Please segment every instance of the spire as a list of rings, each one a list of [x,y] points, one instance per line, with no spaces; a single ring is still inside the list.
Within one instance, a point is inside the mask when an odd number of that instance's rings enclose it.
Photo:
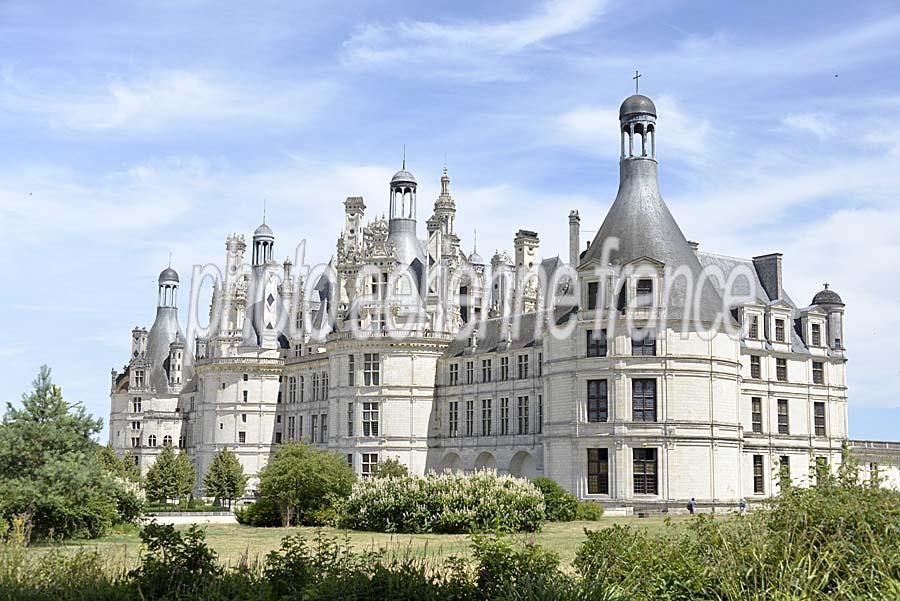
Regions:
[[[450,180],[446,163],[443,168],[441,179],[441,196],[446,197],[450,195]]]
[[[402,169],[405,170],[406,168],[406,146],[404,142],[403,147],[403,152]]]
[[[265,224],[266,224],[266,205],[267,199],[264,198],[263,205],[263,219],[262,223]]]

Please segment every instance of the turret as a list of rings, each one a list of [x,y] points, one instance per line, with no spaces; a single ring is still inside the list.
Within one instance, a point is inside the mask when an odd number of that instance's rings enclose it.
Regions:
[[[571,210],[569,214],[569,262],[571,266],[576,267],[578,266],[580,254],[580,218],[578,210]]]
[[[148,335],[147,328],[135,327],[132,332],[132,338],[131,361],[142,360],[146,358]]]
[[[843,320],[845,304],[843,302],[841,297],[833,290],[829,288],[829,284],[825,283],[823,289],[815,295],[812,301],[812,305],[818,306],[827,313],[827,337],[829,345],[833,350],[840,351],[844,350]]]
[[[180,332],[176,336],[176,338],[170,345],[168,366],[169,380],[169,385],[175,387],[182,385],[182,380],[184,356],[185,344]]]

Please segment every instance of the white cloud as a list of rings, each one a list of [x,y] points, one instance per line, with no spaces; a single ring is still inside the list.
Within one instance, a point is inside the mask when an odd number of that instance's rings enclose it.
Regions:
[[[593,154],[616,157],[620,145],[618,112],[614,109],[590,105],[583,105],[559,115],[552,126],[555,130],[551,137],[556,143],[576,147]],[[681,109],[678,102],[670,96],[663,95],[654,101],[661,116],[658,123],[657,152],[661,159],[674,159],[696,164],[702,162],[709,152],[711,126],[707,120],[689,115]]]
[[[105,82],[83,84],[77,87],[59,86],[54,82],[33,83],[20,80],[11,69],[6,69],[2,74],[3,89],[0,93],[0,106],[14,113],[36,115],[55,127],[87,131],[132,131],[144,133],[185,128],[195,129],[227,122],[229,129],[250,125],[271,125],[296,126],[308,121],[334,94],[334,85],[324,81],[263,83],[229,74],[181,70],[156,71],[133,77],[117,77]]]
[[[440,23],[424,21],[403,21],[389,25],[365,24],[343,44],[342,55],[343,63],[350,68],[364,69],[409,67],[415,65],[421,68],[417,75],[439,72],[446,74],[448,70],[458,75],[474,79],[499,79],[515,77],[513,71],[502,63],[501,59],[552,39],[579,31],[591,24],[605,8],[606,0],[545,0],[533,14],[520,19],[503,22],[460,21],[449,23]]]
[[[820,140],[824,140],[835,135],[838,131],[834,124],[834,115],[830,115],[819,113],[806,113],[802,114],[796,114],[787,116],[782,119],[782,125],[789,130],[795,130],[797,129],[807,131],[813,134]]]

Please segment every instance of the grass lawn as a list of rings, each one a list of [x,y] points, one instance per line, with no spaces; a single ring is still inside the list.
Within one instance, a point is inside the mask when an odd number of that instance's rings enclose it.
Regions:
[[[269,551],[279,548],[282,538],[300,532],[313,541],[319,534],[341,540],[347,537],[352,547],[357,550],[384,548],[392,555],[422,557],[437,560],[453,555],[468,556],[469,541],[467,535],[432,535],[387,534],[341,530],[330,528],[257,528],[233,524],[209,524],[203,526],[209,546],[217,552],[224,564],[235,564],[245,557],[250,561],[262,560]],[[532,540],[560,555],[563,565],[571,565],[577,550],[585,538],[584,529],[608,528],[614,524],[627,524],[661,533],[665,527],[663,516],[642,518],[629,517],[625,518],[604,518],[596,522],[547,523],[540,533],[513,536],[523,541]],[[136,565],[140,547],[140,539],[136,532],[114,534],[90,541],[73,541],[52,545],[56,549],[73,550],[80,548],[101,550],[113,565]],[[684,515],[670,518],[677,525],[687,519]],[[30,547],[35,552],[47,552],[48,546]],[[184,530],[188,526],[178,526]]]

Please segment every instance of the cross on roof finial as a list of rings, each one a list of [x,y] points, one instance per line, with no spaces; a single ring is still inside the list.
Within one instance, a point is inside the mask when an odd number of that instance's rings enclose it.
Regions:
[[[824,289],[829,289],[829,284],[830,283],[826,282],[824,284]]]
[[[406,170],[406,159],[405,144],[403,144],[403,154],[402,169]]]
[[[635,94],[639,94],[639,78],[643,76],[636,69],[635,74],[635,75],[632,79],[636,80],[635,81]]]

